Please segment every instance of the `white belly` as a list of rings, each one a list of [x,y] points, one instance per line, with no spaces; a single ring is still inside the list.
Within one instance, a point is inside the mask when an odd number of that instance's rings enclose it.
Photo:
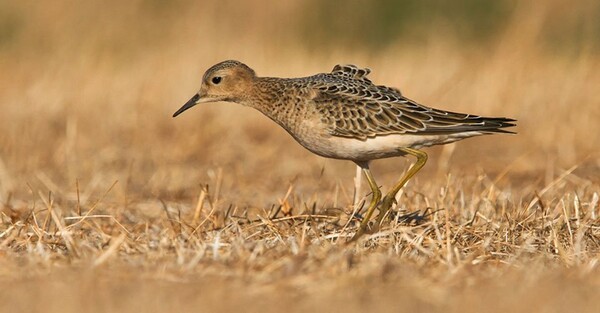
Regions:
[[[398,149],[407,147],[417,149],[430,146],[449,143],[466,138],[481,135],[481,132],[465,132],[465,133],[441,135],[420,135],[404,134],[380,136],[363,140],[349,138],[328,136],[319,138],[311,138],[308,140],[303,140],[306,138],[296,138],[301,144],[311,151],[324,157],[362,161],[393,157],[406,154]]]
[[[473,136],[483,135],[484,133],[476,131],[451,134],[427,135],[403,134],[399,134],[379,136],[364,140],[342,137],[336,137],[330,135],[326,125],[315,119],[306,119],[299,124],[293,130],[288,128],[284,123],[280,123],[300,144],[312,152],[324,157],[357,161],[365,161],[390,157],[401,156],[405,154],[398,148],[411,148],[418,149],[429,146],[449,143]]]

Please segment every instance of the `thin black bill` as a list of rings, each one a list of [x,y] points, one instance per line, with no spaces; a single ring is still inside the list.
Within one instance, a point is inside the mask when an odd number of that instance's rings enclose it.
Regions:
[[[198,103],[197,102],[200,98],[199,94],[196,94],[188,101],[178,110],[173,114],[173,117],[175,117],[194,106]]]

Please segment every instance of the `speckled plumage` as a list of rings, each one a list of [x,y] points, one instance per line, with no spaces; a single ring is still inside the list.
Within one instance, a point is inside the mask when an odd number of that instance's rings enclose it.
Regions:
[[[405,97],[398,89],[375,84],[367,77],[371,71],[367,68],[360,68],[353,65],[336,65],[331,72],[299,78],[258,77],[250,67],[238,61],[224,61],[208,69],[204,75],[200,91],[177,112],[175,116],[197,104],[205,102],[230,101],[255,108],[280,125],[302,145],[312,152],[325,157],[352,160],[364,169],[374,194],[377,187],[368,169],[369,160],[410,154],[417,157],[419,166],[409,177],[405,176],[393,190],[393,195],[388,194],[383,200],[384,212],[392,205],[390,199],[425,162],[426,154],[415,149],[438,144],[443,144],[474,136],[495,133],[511,133],[503,128],[515,126],[515,120],[508,118],[484,117],[441,110],[423,106]],[[367,221],[377,203],[371,202]],[[361,228],[362,232],[366,226],[363,221]]]

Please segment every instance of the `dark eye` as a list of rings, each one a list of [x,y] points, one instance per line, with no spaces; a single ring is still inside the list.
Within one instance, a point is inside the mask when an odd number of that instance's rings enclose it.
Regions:
[[[218,76],[216,76],[212,78],[212,83],[215,84],[215,85],[220,83],[222,79],[222,77]]]

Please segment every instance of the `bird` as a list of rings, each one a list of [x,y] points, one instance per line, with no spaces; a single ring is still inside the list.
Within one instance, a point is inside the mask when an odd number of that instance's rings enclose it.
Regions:
[[[227,60],[214,65],[204,72],[199,91],[172,115],[175,117],[198,104],[218,102],[233,102],[256,109],[283,128],[301,145],[313,153],[323,157],[352,161],[360,167],[371,189],[371,200],[359,226],[349,242],[355,241],[364,234],[375,211],[379,211],[375,225],[380,225],[384,217],[394,204],[397,192],[427,163],[428,155],[421,149],[429,146],[445,144],[471,137],[497,133],[515,133],[505,129],[516,125],[515,119],[503,117],[485,117],[442,110],[422,105],[404,96],[399,89],[375,84],[368,77],[372,70],[349,64],[336,64],[332,71],[298,78],[259,77],[255,71],[244,63],[234,60]],[[382,199],[382,193],[370,171],[370,161],[399,156],[412,156],[417,159]]]

